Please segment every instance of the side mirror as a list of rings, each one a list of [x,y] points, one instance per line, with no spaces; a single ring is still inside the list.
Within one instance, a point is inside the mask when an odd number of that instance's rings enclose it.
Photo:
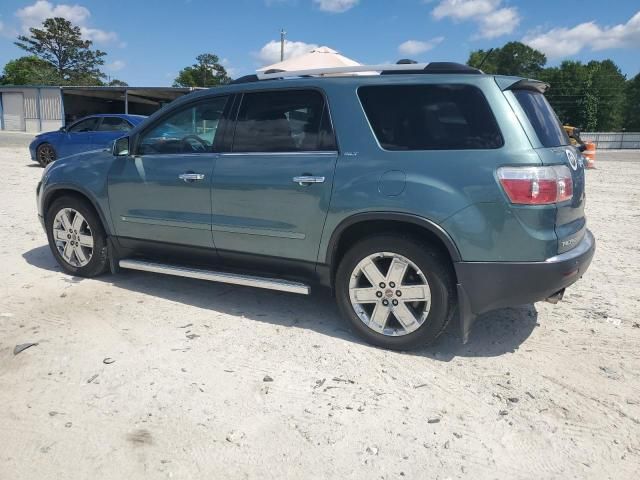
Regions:
[[[114,141],[113,145],[112,152],[114,156],[129,156],[129,137],[124,136]]]
[[[66,132],[67,131],[66,126],[61,126],[59,130],[59,131],[64,132]]]
[[[577,146],[577,147],[580,152],[584,152],[586,149],[586,144],[581,144]]]

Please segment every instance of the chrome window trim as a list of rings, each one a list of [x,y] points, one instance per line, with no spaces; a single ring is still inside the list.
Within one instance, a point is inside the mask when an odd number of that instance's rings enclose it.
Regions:
[[[225,152],[218,154],[221,156],[308,156],[312,155],[329,156],[337,156],[339,151],[292,151],[294,152],[286,151],[283,152]]]
[[[178,157],[176,156],[183,157],[189,157],[212,156],[210,155],[218,156],[222,154],[219,152],[196,152],[192,153],[153,153],[130,155],[134,158],[138,158],[142,159],[152,157]]]

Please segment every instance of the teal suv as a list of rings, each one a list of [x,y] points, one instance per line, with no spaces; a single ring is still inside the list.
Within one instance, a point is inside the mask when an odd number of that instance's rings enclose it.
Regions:
[[[457,63],[431,63],[357,67],[293,72],[276,71],[242,78],[232,84],[186,95],[136,126],[109,149],[63,158],[47,166],[37,190],[39,214],[53,254],[65,272],[90,278],[108,270],[133,269],[308,294],[312,286],[331,287],[343,318],[368,342],[387,348],[406,349],[434,342],[451,320],[457,322],[464,342],[475,317],[490,310],[547,299],[554,302],[587,270],[596,246],[585,220],[585,173],[582,160],[543,95],[548,85],[535,80],[489,75]]]

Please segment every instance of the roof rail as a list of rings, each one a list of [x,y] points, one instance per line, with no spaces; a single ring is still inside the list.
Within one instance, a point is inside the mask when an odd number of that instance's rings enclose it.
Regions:
[[[421,73],[426,74],[483,74],[481,70],[463,64],[452,62],[430,62],[421,72],[414,72],[406,69],[402,71],[386,70],[382,71],[380,75],[399,74]]]
[[[255,82],[259,80],[256,74],[250,74],[249,75],[245,75],[236,79],[232,80],[229,84],[239,84],[246,83]]]
[[[393,74],[407,74],[412,73],[439,74],[456,73],[479,74],[483,73],[482,71],[466,65],[450,62],[432,62],[430,63],[413,63],[391,64],[362,65],[338,67],[319,68],[293,71],[279,71],[269,70],[262,72],[257,72],[257,79],[262,80],[277,79],[318,75],[333,75],[369,72],[379,72],[384,75]]]

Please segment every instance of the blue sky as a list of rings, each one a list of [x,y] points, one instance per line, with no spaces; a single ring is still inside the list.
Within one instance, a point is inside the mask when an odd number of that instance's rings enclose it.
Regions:
[[[192,63],[199,53],[210,52],[218,55],[234,77],[253,72],[258,67],[279,60],[279,32],[282,27],[287,31],[287,55],[303,53],[316,45],[327,45],[362,63],[382,63],[407,57],[422,61],[466,61],[471,50],[501,45],[510,40],[520,40],[545,52],[551,66],[565,59],[583,60],[612,58],[629,78],[640,72],[640,4],[635,0],[546,0],[526,1],[504,0],[157,0],[153,2],[137,0],[92,1],[1,0],[0,9],[0,66],[24,53],[12,44],[15,35],[53,15],[66,17],[81,26],[84,36],[93,40],[95,46],[107,52],[105,72],[137,86],[168,86],[181,68]]]

